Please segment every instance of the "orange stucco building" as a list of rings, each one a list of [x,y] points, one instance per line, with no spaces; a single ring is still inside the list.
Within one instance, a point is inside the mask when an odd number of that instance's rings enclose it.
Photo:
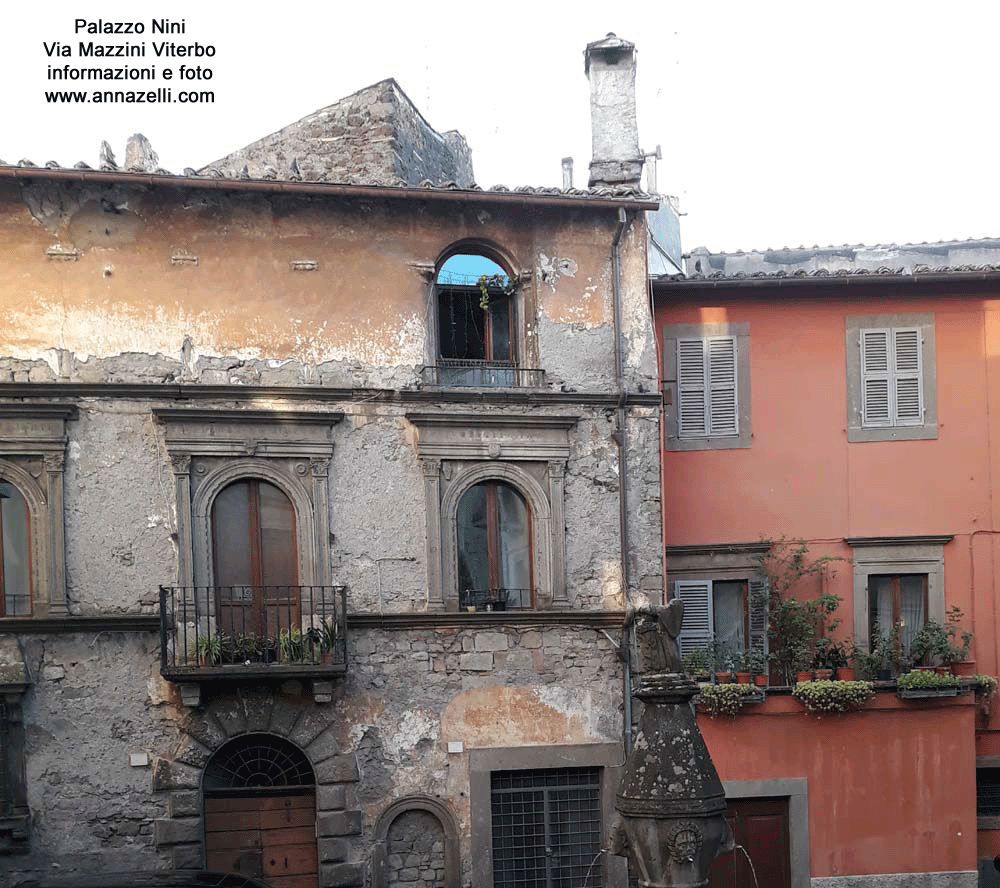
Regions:
[[[997,573],[1000,572],[1000,514],[994,500],[993,474],[999,468],[1000,242],[986,241],[917,246],[713,254],[700,248],[687,257],[687,273],[652,278],[665,403],[663,422],[664,532],[668,594],[683,580],[706,594],[715,631],[750,618],[739,614],[738,583],[752,586],[767,546],[762,540],[805,540],[811,557],[833,556],[831,571],[793,591],[801,597],[830,593],[840,598],[835,636],[868,651],[879,623],[902,623],[903,647],[928,618],[940,621],[956,606],[962,612],[961,629],[974,632],[970,653],[979,674],[997,673]],[[1000,837],[991,816],[976,816],[977,765],[980,785],[980,815],[987,809],[1000,738],[997,712],[971,693],[945,699],[898,700],[891,682],[858,712],[817,717],[773,686],[764,704],[746,705],[738,718],[699,718],[739,821],[744,806],[750,843],[787,842],[790,885],[989,885]],[[752,810],[758,800],[775,800],[777,814]],[[736,646],[748,643],[742,628],[733,629]]]

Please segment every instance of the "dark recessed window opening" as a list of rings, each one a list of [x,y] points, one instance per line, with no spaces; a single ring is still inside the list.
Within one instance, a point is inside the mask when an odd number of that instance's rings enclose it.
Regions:
[[[981,767],[976,770],[976,794],[977,816],[982,817],[1000,817],[1000,767]]]
[[[279,630],[298,625],[298,577],[295,512],[291,501],[278,487],[262,479],[250,478],[230,484],[221,491],[213,503],[211,523],[214,561],[214,576],[218,599],[218,623],[220,630],[231,634],[253,632],[260,635],[276,635]]]
[[[15,486],[0,480],[0,616],[25,616],[31,614],[30,528],[28,507],[25,498]]]
[[[498,481],[485,481],[470,487],[459,500],[456,517],[460,606],[532,607],[532,547],[530,510],[523,496],[511,485]]]

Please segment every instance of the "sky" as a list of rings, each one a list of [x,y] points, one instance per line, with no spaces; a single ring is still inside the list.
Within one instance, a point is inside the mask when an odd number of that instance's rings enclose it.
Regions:
[[[732,250],[855,243],[880,244],[1000,236],[996,36],[1000,31],[1000,3],[965,0],[932,4],[923,0],[700,2],[634,0],[628,4],[508,0],[497,6],[440,0],[422,2],[238,4],[216,0],[50,0],[44,4],[7,3],[3,16],[4,52],[0,57],[0,159],[97,165],[100,142],[106,139],[121,162],[128,135],[145,133],[168,170],[199,167],[374,82],[393,76],[436,130],[458,129],[468,140],[479,185],[561,185],[561,157],[574,157],[576,187],[585,187],[591,153],[588,86],[583,67],[583,48],[611,31],[637,44],[637,102],[640,147],[651,153],[659,144],[658,191],[678,196],[684,249]],[[201,104],[95,104],[47,102],[46,89],[148,88],[148,84],[101,84],[47,80],[47,66],[91,66],[77,55],[80,40],[113,45],[130,40],[147,44],[147,58],[102,58],[100,65],[211,68],[211,80],[156,82],[154,86],[213,91],[214,102]],[[154,58],[151,43],[163,40],[214,47],[212,58]],[[142,35],[77,33],[77,22],[144,23]],[[184,22],[185,34],[153,35],[152,20]],[[72,58],[46,55],[46,43],[70,45]]]

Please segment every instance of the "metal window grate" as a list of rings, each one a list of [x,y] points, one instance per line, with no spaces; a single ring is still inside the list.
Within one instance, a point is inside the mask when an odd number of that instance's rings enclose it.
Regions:
[[[280,738],[268,735],[247,735],[230,742],[221,748],[206,766],[204,776],[204,787],[206,791],[224,791],[311,787],[315,782],[315,776],[311,766],[304,754],[292,744]]]
[[[601,843],[600,768],[571,768],[493,772],[491,779],[493,870],[495,888],[584,888],[588,877],[592,886],[601,884],[601,872],[594,862],[600,853]]]
[[[1000,768],[978,768],[976,772],[976,797],[977,817],[1000,817]]]

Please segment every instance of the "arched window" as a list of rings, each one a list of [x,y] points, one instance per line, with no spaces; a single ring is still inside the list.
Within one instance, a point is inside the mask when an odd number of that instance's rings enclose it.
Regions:
[[[472,485],[459,499],[456,517],[459,593],[459,606],[501,609],[532,606],[532,547],[530,510],[524,498],[512,485],[499,481],[489,480]]]
[[[273,638],[280,630],[299,625],[297,588],[298,576],[295,511],[287,495],[273,483],[257,478],[248,478],[229,484],[219,492],[212,506],[211,527],[212,532],[214,584],[217,590],[219,628],[228,633],[252,633]]]
[[[436,279],[439,377],[442,385],[507,386],[517,384],[516,323],[515,302],[513,298],[514,283],[502,267],[484,256],[460,252],[450,257],[439,270]]]
[[[30,524],[28,507],[25,498],[14,485],[0,479],[0,616],[27,616],[31,614]]]

